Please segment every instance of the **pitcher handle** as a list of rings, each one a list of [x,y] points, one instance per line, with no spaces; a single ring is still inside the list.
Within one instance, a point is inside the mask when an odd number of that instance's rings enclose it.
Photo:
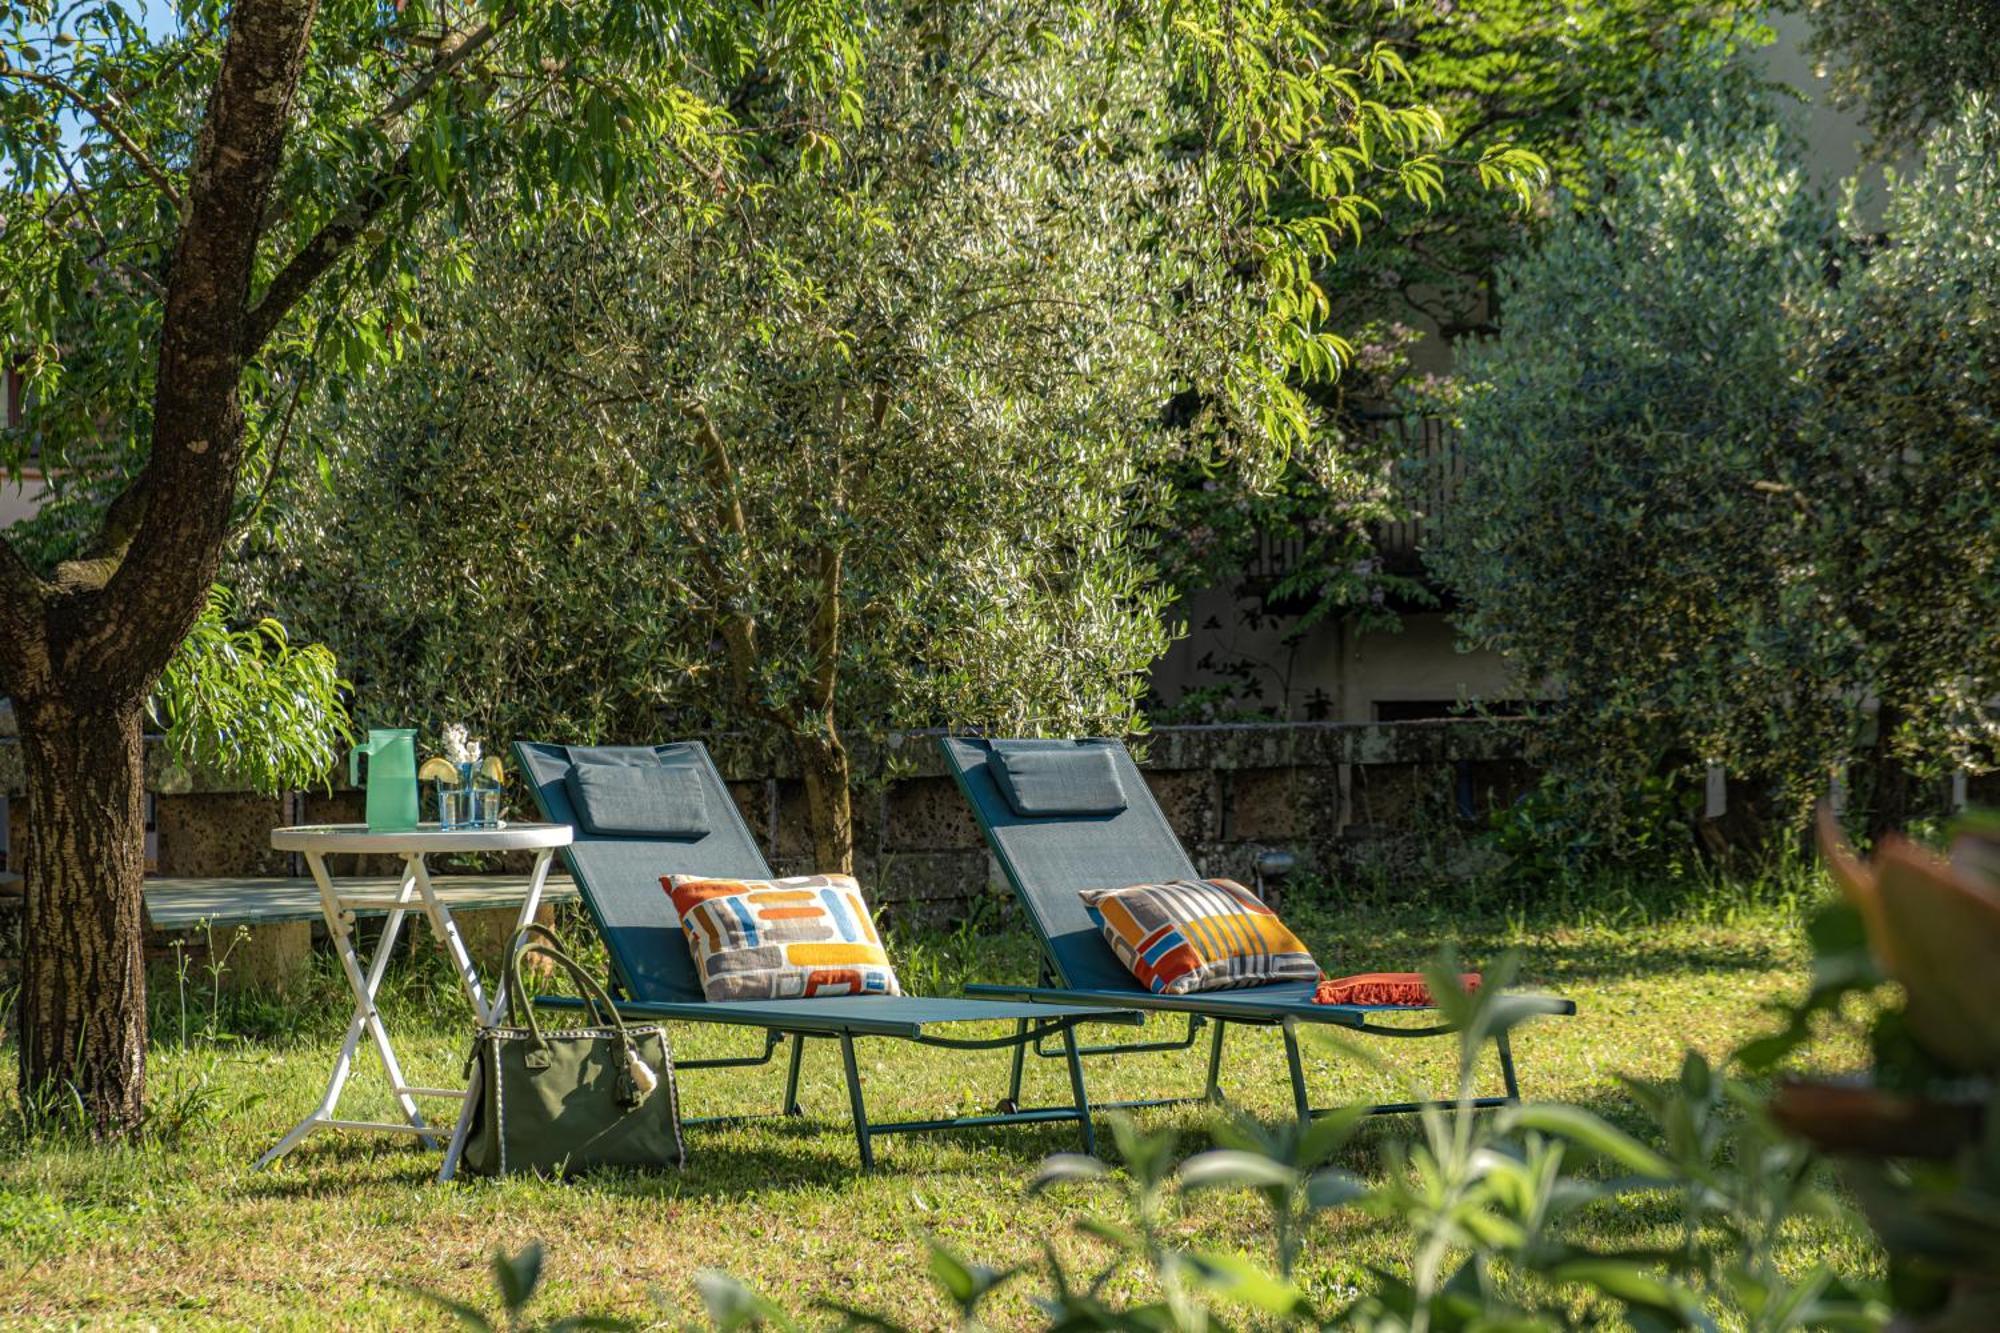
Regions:
[[[349,754],[350,780],[350,786],[360,787],[359,763],[364,752],[369,752],[367,742],[362,742],[351,746]]]

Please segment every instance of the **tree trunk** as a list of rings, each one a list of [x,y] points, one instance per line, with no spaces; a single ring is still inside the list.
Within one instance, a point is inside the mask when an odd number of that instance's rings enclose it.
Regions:
[[[315,0],[236,0],[228,9],[227,37],[188,168],[160,324],[150,453],[136,480],[111,502],[101,529],[84,551],[43,578],[0,534],[0,691],[15,695],[27,775],[29,836],[19,1077],[29,1111],[74,1094],[96,1133],[122,1136],[140,1122],[144,1071],[144,994],[141,896],[143,837],[141,718],[143,700],[198,616],[221,558],[243,449],[244,417],[239,395],[244,363],[304,289],[295,281],[251,323],[249,304],[272,181],[278,172],[316,9]]]
[[[141,888],[144,854],[141,703],[136,699],[111,707],[79,707],[57,696],[16,700],[27,780],[27,846],[19,1083],[28,1114],[57,1113],[78,1100],[94,1131],[114,1136],[131,1132],[141,1120],[144,1077],[145,992]]]
[[[812,873],[854,873],[854,831],[849,758],[831,718],[827,717],[812,731],[794,733],[793,739],[805,782],[809,822],[815,857]]]
[[[1910,821],[1914,810],[1916,793],[1910,774],[1895,752],[1895,740],[1905,718],[1900,708],[1885,702],[1879,705],[1876,717],[1876,735],[1870,758],[1866,830],[1870,842],[1877,842],[1888,833],[1901,833]]]

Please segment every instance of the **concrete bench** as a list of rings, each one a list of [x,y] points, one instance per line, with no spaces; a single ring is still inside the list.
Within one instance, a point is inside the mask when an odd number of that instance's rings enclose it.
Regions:
[[[323,920],[317,887],[311,877],[150,877],[143,884],[146,917],[155,931],[173,933],[208,930],[224,936],[243,926],[250,934],[238,944],[216,943],[216,948],[230,950],[224,979],[227,986],[283,989],[294,979],[310,957],[314,924]],[[527,888],[521,875],[439,875],[432,880],[475,958],[490,971],[500,960]],[[394,876],[340,880],[343,897],[360,900],[350,903],[357,917],[386,916],[400,885]],[[551,875],[543,891],[545,905],[574,899],[577,893],[570,878]]]

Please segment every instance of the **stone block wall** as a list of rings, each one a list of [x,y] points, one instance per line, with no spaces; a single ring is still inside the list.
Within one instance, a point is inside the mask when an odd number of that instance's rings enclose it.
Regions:
[[[1303,723],[1165,727],[1132,742],[1149,786],[1203,872],[1251,879],[1256,856],[1267,848],[1292,851],[1305,870],[1338,877],[1358,865],[1377,864],[1400,842],[1433,840],[1471,805],[1474,816],[1517,795],[1532,778],[1520,759],[1527,724],[1478,720],[1371,724]],[[947,919],[992,886],[998,872],[931,734],[912,733],[854,752],[859,871],[877,903],[911,915]],[[303,867],[268,848],[268,829],[286,823],[360,820],[360,793],[341,787],[280,797],[258,797],[206,775],[174,769],[155,751],[148,760],[159,874],[178,876],[302,874]],[[814,871],[802,783],[784,761],[770,762],[729,737],[713,746],[739,808],[779,874]],[[0,792],[19,795],[21,774],[13,743],[0,740]],[[335,871],[389,875],[395,865],[372,857]],[[25,840],[22,802],[13,801],[14,840]],[[467,868],[507,869],[491,862]]]

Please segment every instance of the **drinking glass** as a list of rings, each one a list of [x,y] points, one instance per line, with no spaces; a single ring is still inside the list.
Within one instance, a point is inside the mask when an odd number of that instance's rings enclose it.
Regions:
[[[460,785],[453,786],[440,783],[437,788],[438,794],[439,826],[443,832],[470,826],[473,806],[472,793],[467,787]]]
[[[477,828],[494,828],[500,825],[502,789],[498,787],[479,787],[469,791],[470,804],[468,815],[469,826]]]

